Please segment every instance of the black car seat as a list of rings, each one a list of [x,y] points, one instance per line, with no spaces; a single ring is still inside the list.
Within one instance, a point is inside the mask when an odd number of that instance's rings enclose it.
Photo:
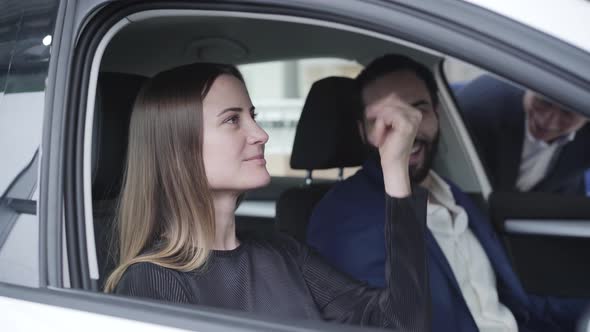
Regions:
[[[145,78],[141,76],[118,73],[101,73],[98,80],[94,127],[93,159],[92,192],[95,239],[100,279],[98,283],[101,290],[106,277],[114,268],[115,261],[113,256],[111,239],[113,234],[112,226],[115,215],[117,201],[121,189],[126,155],[130,117],[135,98]]]
[[[304,105],[297,127],[290,163],[292,169],[307,170],[307,177],[304,185],[285,190],[278,199],[276,209],[276,221],[278,230],[289,234],[300,241],[305,243],[308,221],[310,216],[316,204],[334,183],[314,183],[312,170],[339,168],[360,166],[365,159],[365,148],[358,130],[356,121],[361,105],[355,81],[351,79],[342,77],[328,77],[315,82],[312,86]]]

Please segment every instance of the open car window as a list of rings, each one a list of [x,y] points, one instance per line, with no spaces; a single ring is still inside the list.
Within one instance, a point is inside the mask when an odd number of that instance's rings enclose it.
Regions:
[[[294,172],[288,167],[294,136],[304,103],[311,85],[318,80],[331,76],[355,77],[364,65],[374,57],[387,53],[396,45],[396,50],[408,53],[429,67],[435,67],[438,60],[436,54],[416,52],[413,48],[394,44],[390,41],[345,30],[310,24],[261,18],[237,18],[220,15],[196,17],[156,15],[130,20],[129,24],[116,33],[106,46],[100,65],[96,70],[96,91],[89,103],[95,106],[91,126],[97,133],[92,141],[93,157],[86,161],[99,164],[86,169],[97,171],[90,175],[91,199],[94,237],[97,259],[95,281],[99,292],[116,263],[116,257],[109,251],[118,195],[121,187],[122,164],[125,157],[126,126],[133,103],[133,97],[145,79],[164,69],[194,61],[227,62],[238,65],[243,74],[258,115],[257,121],[269,132],[271,142],[266,147],[271,175],[280,178],[298,178],[290,187],[297,188],[305,184],[306,169]],[[253,213],[240,213],[240,209],[252,201],[247,194],[237,212],[236,229],[260,233],[275,227],[275,214],[265,214],[265,206]],[[172,52],[150,57],[151,48],[161,49],[160,41],[186,43],[186,30],[191,32],[187,48],[189,53],[175,59]],[[225,27],[225,40],[211,39],[202,27],[218,28]],[[311,32],[326,43],[309,45],[306,36]],[[256,32],[281,31],[261,41]],[[266,198],[273,206],[280,198],[280,193]],[[234,47],[241,47],[248,50],[242,60]],[[352,42],[360,44],[356,48],[342,47]],[[332,182],[338,178],[338,170],[334,170],[331,176]],[[138,36],[152,35],[153,39],[148,42]],[[322,179],[321,173],[314,171],[314,179]],[[143,61],[128,62],[136,55]],[[131,54],[142,48],[141,54]],[[307,222],[307,216],[299,221]],[[203,31],[203,36],[199,36],[198,31]]]

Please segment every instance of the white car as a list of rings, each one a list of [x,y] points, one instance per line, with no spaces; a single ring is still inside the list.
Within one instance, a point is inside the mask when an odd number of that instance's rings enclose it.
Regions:
[[[25,1],[0,1],[0,224],[0,324],[2,331],[94,331],[117,330],[274,331],[345,330],[341,325],[282,319],[202,306],[187,307],[102,293],[101,286],[113,263],[109,255],[110,225],[119,188],[126,145],[124,112],[129,109],[141,80],[167,68],[198,61],[234,63],[241,67],[256,105],[261,105],[261,123],[278,142],[269,147],[269,167],[274,178],[270,186],[247,195],[238,212],[237,228],[265,233],[278,227],[274,218],[282,213],[275,203],[287,188],[310,185],[312,172],[292,170],[287,166],[298,117],[310,84],[329,75],[353,76],[375,57],[387,53],[403,53],[427,65],[435,74],[441,97],[442,152],[434,165],[439,173],[452,180],[493,213],[498,211],[487,200],[495,192],[456,104],[450,83],[466,80],[484,71],[537,92],[575,111],[590,117],[590,2],[581,0],[543,1],[441,1],[397,0],[385,1],[353,0],[326,1],[308,0],[173,1],[33,0]],[[590,297],[590,268],[586,262],[590,254],[590,205],[584,198],[566,199],[569,207],[546,216],[528,215],[526,209],[517,216],[503,215],[493,221],[527,290],[544,295]],[[337,173],[317,171],[316,182],[328,186],[339,179]],[[580,330],[590,331],[590,317],[580,318]],[[530,257],[543,253],[543,265]],[[278,224],[279,229],[293,233],[291,226]],[[532,202],[525,193],[517,200]]]

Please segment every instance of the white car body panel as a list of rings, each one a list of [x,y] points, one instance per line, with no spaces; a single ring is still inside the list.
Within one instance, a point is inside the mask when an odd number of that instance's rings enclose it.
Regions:
[[[585,0],[516,0],[464,0],[517,21],[569,43],[590,53],[590,2]]]
[[[4,297],[0,297],[0,312],[11,314],[6,315],[2,315],[2,327],[8,327],[7,331],[15,332],[22,331],[43,331],[68,332],[66,331],[79,332],[82,326],[85,331],[89,332],[120,331],[141,331],[176,332],[185,330],[115,317],[77,310]]]

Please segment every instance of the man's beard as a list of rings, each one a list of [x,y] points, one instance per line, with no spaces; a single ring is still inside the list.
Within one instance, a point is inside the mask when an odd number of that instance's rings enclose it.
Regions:
[[[428,141],[418,138],[416,138],[417,141],[421,141],[423,145],[422,148],[424,152],[424,158],[422,163],[418,165],[414,165],[410,166],[409,170],[410,180],[413,184],[420,184],[426,177],[431,169],[438,149],[439,135],[438,131],[436,135],[432,141]]]

